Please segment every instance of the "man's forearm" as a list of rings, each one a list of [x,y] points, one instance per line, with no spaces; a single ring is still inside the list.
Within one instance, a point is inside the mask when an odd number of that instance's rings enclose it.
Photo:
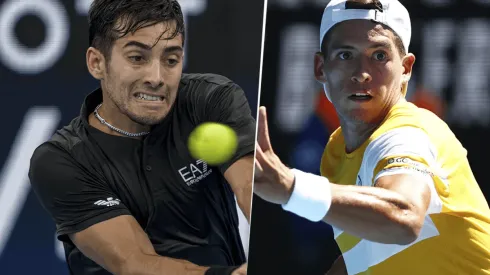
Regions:
[[[248,155],[238,160],[233,164],[230,167],[224,174],[226,179],[230,185],[234,193],[239,207],[249,223],[251,218],[252,189],[253,183],[253,176],[254,160],[253,155]]]
[[[148,255],[142,254],[133,257],[127,260],[127,264],[121,267],[120,275],[167,275],[165,274],[174,275],[204,275],[206,271],[209,267],[198,266],[188,261],[155,255]]]
[[[332,184],[332,203],[327,215],[323,219],[323,221],[342,229],[344,231],[364,239],[382,243],[396,243],[403,244],[410,243],[416,236],[419,232],[414,232],[412,225],[417,223],[419,217],[414,212],[411,205],[399,193],[381,188],[371,187],[347,186]]]
[[[252,193],[252,185],[250,182],[250,185],[247,185],[238,192],[235,193],[236,199],[237,197],[237,202],[239,207],[242,211],[248,222],[250,225],[251,217],[251,213]]]

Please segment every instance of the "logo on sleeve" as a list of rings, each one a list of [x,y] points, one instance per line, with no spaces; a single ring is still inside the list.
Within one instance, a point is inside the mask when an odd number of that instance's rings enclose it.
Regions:
[[[119,199],[114,199],[111,197],[110,197],[105,200],[99,200],[93,204],[103,206],[112,206],[121,204]]]
[[[407,163],[414,164],[416,165],[417,163],[413,161],[408,158],[404,157],[395,157],[397,158],[392,158],[388,159],[388,164],[399,163]]]
[[[190,164],[179,169],[178,171],[184,182],[189,186],[190,186],[197,183],[205,178],[210,174],[212,173],[212,169],[208,169],[208,167],[207,163],[201,160],[197,160],[195,164],[193,163]]]
[[[395,164],[395,166],[388,169],[383,169],[383,171],[385,171],[395,169],[408,169],[422,173],[430,176],[434,176],[434,175],[426,165],[420,162],[411,159],[407,157],[394,157],[396,158],[391,158],[387,160],[388,165]]]

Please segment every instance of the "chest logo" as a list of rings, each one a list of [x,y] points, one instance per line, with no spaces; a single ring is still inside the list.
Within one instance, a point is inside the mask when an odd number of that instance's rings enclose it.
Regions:
[[[194,163],[190,163],[190,164],[179,169],[178,171],[184,182],[189,186],[190,186],[197,183],[205,178],[210,174],[212,173],[212,169],[208,169],[208,167],[207,163],[201,160],[198,160]]]

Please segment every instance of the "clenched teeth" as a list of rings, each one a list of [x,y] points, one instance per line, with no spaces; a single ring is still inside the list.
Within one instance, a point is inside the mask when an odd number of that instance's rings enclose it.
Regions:
[[[156,101],[163,101],[164,98],[163,97],[153,96],[147,95],[142,93],[138,93],[136,96],[137,98],[141,100]]]

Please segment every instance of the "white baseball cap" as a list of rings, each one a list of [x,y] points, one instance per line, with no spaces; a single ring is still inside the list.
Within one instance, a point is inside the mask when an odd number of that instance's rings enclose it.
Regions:
[[[381,23],[389,27],[401,38],[406,52],[408,53],[408,50],[411,38],[411,23],[409,14],[405,7],[397,0],[378,0],[382,5],[383,12],[376,9],[367,10],[365,9],[346,9],[346,0],[331,0],[325,9],[322,18],[320,30],[320,46],[321,48],[324,37],[329,30],[337,24],[344,21],[358,19],[372,20],[376,22]]]
[[[400,38],[407,54],[411,38],[411,22],[409,14],[405,7],[397,0],[378,0],[382,5],[382,12],[377,9],[346,9],[346,0],[331,0],[325,9],[322,18],[320,30],[320,47],[321,49],[323,40],[328,31],[337,24],[344,21],[359,19],[371,20],[385,25],[391,28]],[[325,83],[324,86],[324,91],[329,101],[331,101],[329,92]]]

